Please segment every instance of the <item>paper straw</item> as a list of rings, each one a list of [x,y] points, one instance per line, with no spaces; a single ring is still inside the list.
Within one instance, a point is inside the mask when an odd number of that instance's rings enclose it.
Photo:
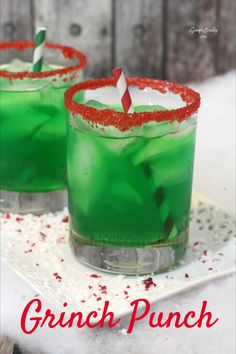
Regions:
[[[125,78],[123,69],[121,68],[116,68],[112,70],[113,77],[114,77],[116,82],[116,86],[120,96],[122,105],[125,112],[128,113],[134,113],[134,107],[133,107],[131,98],[127,83]]]
[[[42,68],[43,60],[43,52],[46,34],[46,28],[42,27],[38,27],[36,32],[35,41],[35,46],[33,60],[33,72],[40,72]]]

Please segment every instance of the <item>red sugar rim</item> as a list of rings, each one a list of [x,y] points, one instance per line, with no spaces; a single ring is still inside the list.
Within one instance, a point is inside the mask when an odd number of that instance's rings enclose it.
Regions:
[[[78,103],[73,100],[74,95],[79,91],[89,89],[93,90],[107,86],[116,86],[115,78],[108,78],[104,79],[100,79],[83,82],[77,84],[68,89],[65,93],[65,106],[73,115],[80,114],[83,119],[95,124],[100,124],[104,126],[114,126],[122,131],[126,131],[133,127],[142,125],[143,123],[147,123],[151,121],[162,122],[167,121],[171,122],[176,121],[180,122],[188,118],[197,111],[200,105],[200,96],[198,93],[187,87],[179,84],[166,81],[147,78],[128,78],[127,81],[128,85],[135,86],[141,89],[148,87],[155,89],[164,94],[169,91],[175,94],[179,94],[182,99],[186,104],[186,106],[176,109],[165,111],[144,112],[138,113],[128,113],[120,112],[110,109],[101,110]]]
[[[21,72],[12,72],[5,70],[0,70],[0,77],[12,79],[18,79],[31,78],[33,79],[38,78],[38,79],[50,77],[57,75],[61,76],[67,74],[71,72],[76,71],[85,67],[87,63],[87,59],[85,55],[81,52],[71,47],[57,44],[56,43],[46,42],[44,47],[51,49],[57,49],[61,51],[65,58],[71,59],[74,58],[78,59],[79,63],[75,65],[64,68],[54,70],[50,71],[38,72],[31,72],[27,71]],[[3,50],[15,49],[19,51],[22,51],[26,49],[35,47],[35,43],[32,41],[13,41],[11,42],[0,42],[0,51]]]

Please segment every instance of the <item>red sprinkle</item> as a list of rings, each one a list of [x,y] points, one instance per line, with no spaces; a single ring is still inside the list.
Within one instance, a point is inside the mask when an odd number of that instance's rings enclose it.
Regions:
[[[126,288],[130,288],[130,286],[128,284]]]
[[[185,278],[189,278],[189,274],[187,273],[185,273]]]
[[[193,245],[194,247],[198,245],[200,243],[197,241],[196,242],[195,241]]]
[[[223,256],[225,255],[222,253],[218,253],[218,255]]]
[[[148,290],[152,284],[155,288],[156,286],[156,284],[154,283],[152,278],[150,277],[144,280],[143,281],[144,286],[145,284],[145,289]]]
[[[8,219],[12,218],[11,217],[9,213],[7,213],[6,215],[5,213],[5,218]]]
[[[40,231],[41,239],[43,242],[47,237],[47,235],[45,233],[41,232]]]
[[[81,303],[85,303],[85,300],[81,300]]]
[[[107,287],[104,285],[105,286],[99,285],[98,284],[100,292],[103,294],[107,294]]]
[[[56,271],[54,274],[53,272],[53,274],[57,281],[58,280],[60,283],[62,279],[62,278]]]
[[[51,228],[51,225],[49,224],[46,225],[47,228]]]
[[[65,216],[62,220],[62,222],[68,223],[69,219],[68,216]]]
[[[96,297],[98,298],[95,300],[99,301],[103,299],[101,297]]]
[[[28,249],[30,250],[24,251],[24,253],[32,253],[32,249]]]
[[[123,292],[125,293],[123,294],[128,295],[128,292],[126,291]]]
[[[96,274],[91,274],[90,277],[93,278],[101,278],[101,276]]]
[[[21,217],[16,217],[16,221],[19,222],[23,221],[25,219]]]
[[[89,285],[88,287],[90,290],[93,289],[93,286]]]

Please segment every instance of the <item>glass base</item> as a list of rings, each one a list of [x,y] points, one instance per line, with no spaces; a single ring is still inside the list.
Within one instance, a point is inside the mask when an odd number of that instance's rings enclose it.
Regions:
[[[70,246],[77,259],[81,262],[93,268],[101,270],[110,273],[132,275],[140,275],[142,274],[162,272],[167,270],[177,264],[184,256],[186,250],[188,235],[188,230],[177,237],[174,241],[167,244],[158,245],[147,248],[125,248],[106,246],[98,246],[89,244],[85,244],[85,240],[71,230],[70,233]]]
[[[0,190],[0,210],[3,212],[10,212],[23,214],[26,213],[39,214],[49,212],[53,212],[61,210],[67,205],[67,190],[59,190],[51,192],[39,193],[11,192],[13,191]]]

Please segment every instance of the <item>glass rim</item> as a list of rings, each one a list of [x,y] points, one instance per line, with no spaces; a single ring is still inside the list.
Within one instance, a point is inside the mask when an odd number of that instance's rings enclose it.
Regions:
[[[7,70],[0,70],[0,77],[11,79],[22,79],[26,78],[37,79],[41,79],[55,76],[57,75],[62,76],[74,71],[78,71],[80,69],[84,68],[87,64],[87,58],[85,54],[72,47],[46,41],[44,46],[49,49],[57,49],[61,51],[65,58],[71,59],[74,58],[78,59],[79,63],[65,68],[65,67],[58,69],[49,71],[37,72],[24,71],[22,72],[11,72]],[[35,47],[35,41],[11,41],[9,42],[0,42],[0,52],[4,50],[15,49],[19,51],[23,51],[23,50]]]
[[[112,109],[105,109],[101,110],[77,102],[73,99],[75,94],[86,89],[94,90],[108,86],[115,87],[116,83],[114,78],[106,78],[86,81],[74,85],[65,92],[65,106],[72,115],[80,114],[84,120],[88,121],[94,124],[100,124],[104,126],[112,126],[122,131],[126,131],[134,127],[153,121],[159,123],[167,121],[172,122],[176,121],[181,122],[192,116],[198,109],[200,105],[200,94],[183,85],[162,80],[147,78],[137,78],[127,78],[127,84],[141,89],[150,88],[155,89],[164,94],[168,92],[179,94],[182,99],[186,104],[184,107],[162,111],[131,113],[119,112]]]

